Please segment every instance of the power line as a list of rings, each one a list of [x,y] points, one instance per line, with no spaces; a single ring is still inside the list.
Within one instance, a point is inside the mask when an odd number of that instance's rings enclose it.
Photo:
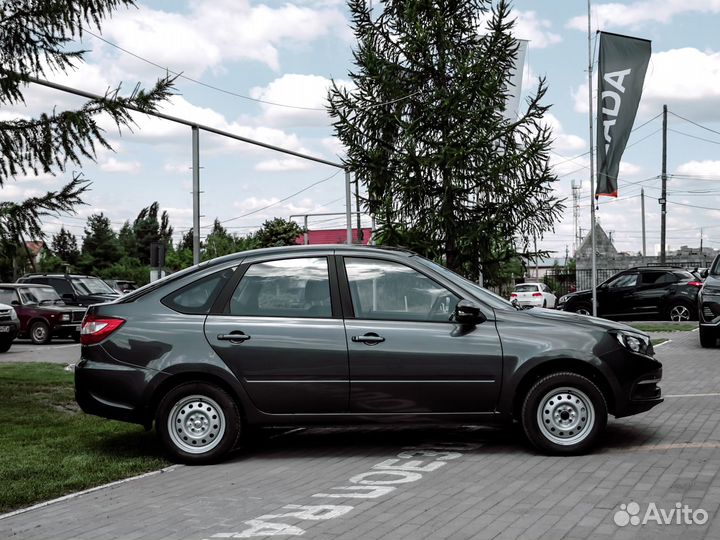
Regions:
[[[222,224],[249,216],[275,206],[292,198],[310,189],[315,186],[327,181],[328,181],[338,175],[342,171],[338,170],[332,175],[317,181],[294,193],[284,198],[262,207],[244,214],[220,221],[218,222]],[[210,227],[207,225],[200,228],[205,228]]]
[[[700,137],[690,134],[677,130],[668,127],[668,131],[685,136],[691,138],[715,144],[720,144],[720,141],[713,140],[701,137]]]
[[[83,31],[103,42],[135,58],[178,77],[213,90],[232,96],[251,101],[268,105],[292,109],[319,112],[326,112],[326,108],[312,107],[285,104],[251,97],[218,87],[187,76],[181,72],[177,72],[141,56],[114,43],[84,28]],[[384,102],[370,104],[365,108],[379,107],[396,103],[415,96],[423,92],[419,90],[405,96]]]
[[[687,122],[707,131],[711,132],[715,134],[720,135],[720,131],[715,130],[705,126],[687,118],[680,115],[669,110],[668,112],[674,116]]]

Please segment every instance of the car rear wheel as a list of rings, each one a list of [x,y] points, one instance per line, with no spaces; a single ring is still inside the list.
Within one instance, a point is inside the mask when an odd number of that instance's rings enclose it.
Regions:
[[[159,405],[156,420],[156,430],[166,450],[175,461],[191,464],[203,464],[215,462],[223,458],[236,445],[241,429],[241,420],[238,406],[232,397],[224,390],[214,385],[206,383],[187,383],[174,388],[163,398]]]
[[[710,348],[715,347],[717,343],[718,335],[714,329],[711,329],[700,326],[699,331],[699,335],[700,343],[703,348]]]
[[[686,305],[681,303],[671,305],[668,311],[668,319],[672,321],[683,322],[692,320],[692,312],[690,308]]]
[[[35,344],[46,344],[51,341],[51,337],[50,330],[48,324],[42,321],[36,321],[31,325],[30,330],[30,337],[31,341]]]
[[[526,435],[531,443],[539,450],[545,453],[557,455],[570,455],[584,453],[592,447],[604,429],[607,422],[607,407],[603,394],[594,383],[584,376],[569,372],[559,372],[545,377],[536,382],[526,396],[522,406],[521,420]]]

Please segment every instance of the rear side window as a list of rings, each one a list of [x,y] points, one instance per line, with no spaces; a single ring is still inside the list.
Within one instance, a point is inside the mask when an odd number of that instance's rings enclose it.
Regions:
[[[217,296],[227,282],[233,275],[235,268],[229,268],[205,277],[178,290],[163,298],[162,303],[168,307],[181,313],[190,314],[208,314]]]
[[[662,284],[673,283],[677,281],[677,278],[671,272],[661,271],[652,271],[648,272],[642,272],[642,284]]]

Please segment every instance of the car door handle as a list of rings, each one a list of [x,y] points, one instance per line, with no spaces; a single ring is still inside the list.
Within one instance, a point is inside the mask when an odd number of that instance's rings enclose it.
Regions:
[[[372,345],[380,343],[385,341],[385,338],[378,335],[374,333],[369,333],[362,335],[358,336],[354,336],[350,339],[354,342],[367,344]]]
[[[250,339],[252,337],[240,331],[235,331],[228,334],[218,334],[217,337],[218,340],[234,342],[235,343],[240,343]]]

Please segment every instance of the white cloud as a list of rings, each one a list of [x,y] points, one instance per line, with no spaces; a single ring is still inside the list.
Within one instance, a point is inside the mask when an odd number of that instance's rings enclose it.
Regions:
[[[552,129],[552,135],[554,140],[553,145],[553,149],[557,151],[576,152],[587,148],[587,144],[584,138],[574,134],[566,133],[559,119],[551,113],[546,113],[543,118],[544,123]]]
[[[514,34],[518,39],[522,39],[530,41],[530,48],[545,48],[558,43],[562,42],[562,37],[558,34],[551,32],[552,23],[546,19],[540,19],[535,11],[513,11],[517,18]]]
[[[256,171],[273,172],[302,171],[311,168],[310,161],[296,158],[281,158],[279,159],[273,159],[262,161],[256,164],[254,168]]]
[[[105,172],[114,173],[127,173],[134,174],[140,171],[142,165],[137,161],[120,161],[113,157],[111,157],[100,164],[100,169]]]
[[[164,163],[163,169],[165,172],[174,173],[185,175],[191,174],[191,169],[192,165],[189,163]]]
[[[280,68],[279,49],[306,45],[319,38],[333,34],[344,36],[347,22],[338,6],[323,6],[311,7],[287,3],[278,7],[242,0],[216,0],[212,2],[195,0],[189,3],[189,13],[174,13],[141,6],[137,9],[121,10],[115,13],[111,23],[104,25],[104,38],[140,56],[177,71],[182,71],[191,76],[198,76],[208,69],[218,69],[224,61],[257,60],[275,70]],[[138,67],[138,59],[120,58],[120,63]],[[108,46],[96,41],[92,46],[107,50]]]
[[[325,127],[329,125],[330,121],[326,110],[328,91],[331,86],[331,81],[323,76],[308,74],[285,74],[263,87],[253,87],[250,91],[251,97],[273,103],[290,105],[294,107],[283,107],[261,103],[262,115],[257,121],[267,125],[280,126],[318,126]],[[337,83],[342,87],[351,87],[351,82],[339,79]]]
[[[720,160],[709,160],[697,161],[693,160],[682,164],[677,167],[676,172],[677,174],[693,176],[708,177],[720,177]]]
[[[679,14],[692,12],[703,13],[720,13],[720,0],[647,0],[629,3],[614,3],[596,4],[592,6],[592,29],[604,29],[609,26],[613,28],[624,27],[636,28],[644,23],[651,22],[665,24],[670,23],[675,16]],[[566,27],[582,31],[587,31],[587,15],[583,15],[571,18]]]

